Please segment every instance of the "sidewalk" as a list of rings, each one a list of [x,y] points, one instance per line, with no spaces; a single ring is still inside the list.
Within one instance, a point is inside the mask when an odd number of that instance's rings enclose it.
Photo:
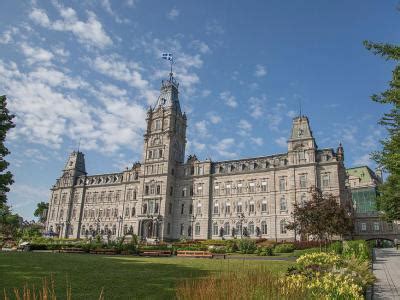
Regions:
[[[374,275],[378,278],[374,286],[373,299],[400,299],[400,250],[396,250],[395,248],[390,248],[378,249],[374,249],[375,255],[375,259],[373,265],[373,269]]]

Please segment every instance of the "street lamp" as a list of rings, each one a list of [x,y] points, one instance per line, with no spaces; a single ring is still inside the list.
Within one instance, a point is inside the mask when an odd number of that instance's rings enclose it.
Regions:
[[[192,238],[192,242],[194,239],[194,226],[193,226],[196,219],[196,216],[195,215],[191,215],[190,221],[191,223],[191,228]]]

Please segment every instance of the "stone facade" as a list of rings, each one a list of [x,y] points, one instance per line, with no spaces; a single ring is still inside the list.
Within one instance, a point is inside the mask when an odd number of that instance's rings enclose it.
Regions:
[[[113,238],[124,235],[137,234],[140,238],[167,240],[184,238],[191,239],[216,239],[246,236],[261,237],[276,240],[288,240],[299,239],[295,233],[285,229],[286,222],[290,220],[293,204],[309,199],[310,187],[317,187],[325,192],[335,194],[342,205],[349,205],[350,195],[346,186],[346,175],[343,148],[331,149],[318,149],[307,117],[300,116],[293,119],[292,130],[288,142],[288,152],[260,157],[215,162],[210,160],[201,161],[191,154],[185,162],[185,154],[187,117],[181,111],[178,96],[178,84],[172,76],[169,80],[163,81],[156,105],[148,110],[142,162],[135,163],[132,168],[119,173],[95,175],[87,175],[83,152],[73,152],[68,159],[62,175],[52,189],[46,229],[62,237],[85,238],[99,233]]]

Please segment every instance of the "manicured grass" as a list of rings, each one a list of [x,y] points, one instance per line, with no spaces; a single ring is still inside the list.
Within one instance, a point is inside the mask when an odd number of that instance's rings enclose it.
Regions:
[[[263,265],[273,272],[284,272],[293,262],[281,261],[221,260],[181,258],[153,258],[114,256],[101,256],[82,254],[36,253],[15,252],[9,253],[2,252],[0,256],[0,291],[6,290],[11,297],[13,287],[22,288],[25,284],[39,286],[42,278],[52,276],[56,285],[56,292],[59,298],[65,298],[67,283],[72,287],[72,299],[98,299],[103,287],[105,299],[170,299],[175,297],[175,283],[187,278],[203,277],[213,272],[222,272],[239,268],[253,268]]]

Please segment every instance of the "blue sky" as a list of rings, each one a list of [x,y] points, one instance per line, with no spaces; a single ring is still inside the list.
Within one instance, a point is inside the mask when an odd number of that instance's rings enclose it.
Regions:
[[[396,9],[397,1],[211,1],[82,0],[78,1],[7,1],[0,2],[0,93],[8,95],[10,110],[16,114],[16,128],[9,134],[8,145],[12,153],[8,158],[16,180],[8,199],[15,211],[30,220],[37,202],[48,200],[49,190],[61,172],[67,157],[82,139],[80,148],[85,154],[88,174],[120,171],[141,158],[145,113],[148,106],[155,103],[161,80],[168,76],[168,64],[160,58],[162,52],[172,52],[176,58],[175,73],[180,85],[180,101],[189,119],[187,154],[195,152],[200,159],[208,157],[217,160],[266,155],[285,151],[292,117],[298,114],[298,102],[302,103],[303,111],[309,118],[319,147],[337,147],[340,141],[344,144],[346,167],[364,164],[373,165],[368,158],[370,152],[379,148],[379,141],[386,133],[376,123],[386,108],[371,101],[369,95],[385,90],[394,66],[363,49],[362,40],[399,43],[399,13]]]

